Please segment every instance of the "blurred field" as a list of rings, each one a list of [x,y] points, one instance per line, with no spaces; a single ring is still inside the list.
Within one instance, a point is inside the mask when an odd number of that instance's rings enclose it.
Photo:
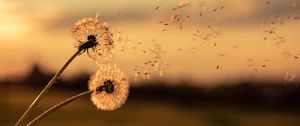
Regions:
[[[80,126],[84,125],[91,126],[112,126],[116,125],[129,126],[139,126],[143,125],[148,126],[183,126],[181,125],[190,126],[268,126],[299,126],[300,122],[300,114],[299,110],[293,110],[290,108],[275,109],[267,106],[261,106],[230,104],[219,102],[205,102],[201,103],[201,99],[194,98],[195,100],[199,100],[200,104],[181,103],[181,104],[165,101],[158,101],[145,99],[139,100],[133,99],[129,97],[128,101],[122,108],[112,112],[107,112],[99,110],[89,101],[89,97],[85,97],[66,106],[60,110],[55,112],[41,121],[38,125],[45,126],[61,125],[66,126]],[[37,94],[37,91],[31,91],[28,89],[14,89],[6,87],[1,89],[0,114],[0,124],[4,126],[13,125],[25,110],[25,109]],[[40,107],[44,109],[70,96],[76,92],[71,92],[63,93],[61,90],[56,92],[50,92],[50,96],[45,100],[42,103]],[[136,95],[135,92],[131,92],[131,95]]]

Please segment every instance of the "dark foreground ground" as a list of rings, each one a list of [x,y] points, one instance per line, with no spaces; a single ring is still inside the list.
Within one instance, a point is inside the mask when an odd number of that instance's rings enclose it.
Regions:
[[[209,89],[186,87],[170,87],[158,86],[132,87],[130,96],[126,104],[121,108],[115,111],[109,112],[98,110],[89,100],[88,96],[74,102],[55,112],[41,121],[38,125],[45,126],[135,126],[200,126],[300,126],[300,120],[299,93],[299,87],[288,88],[284,88],[276,86],[272,86],[266,89],[261,87],[245,85],[241,86],[222,87],[213,89]],[[0,122],[1,126],[9,126],[14,124],[37,94],[39,90],[30,88],[1,87],[0,100]],[[56,103],[79,92],[61,89],[53,89],[45,100],[43,100],[37,112],[41,112]]]
[[[144,86],[131,88],[129,97],[127,103],[120,109],[110,112],[98,110],[91,102],[87,96],[74,102],[55,112],[41,121],[38,125],[43,126],[148,126],[244,126],[300,126],[300,86],[296,83],[285,85],[279,83],[273,84],[261,82],[247,81],[219,84],[226,85],[213,88],[199,87],[191,87],[189,82],[182,81],[176,84],[171,84],[176,86],[165,86],[170,84],[165,82],[151,82],[143,84]],[[37,67],[33,67],[32,72],[22,79],[6,80],[0,81],[0,126],[10,126],[14,124],[45,85],[44,84],[53,76],[50,74],[43,74]],[[50,91],[48,96],[42,100],[35,114],[39,113],[65,99],[83,91],[87,90],[86,83],[90,75],[82,75],[69,80],[60,80]]]

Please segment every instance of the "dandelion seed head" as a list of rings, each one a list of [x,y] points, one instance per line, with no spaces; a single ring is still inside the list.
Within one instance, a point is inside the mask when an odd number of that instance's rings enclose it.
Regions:
[[[95,75],[92,76],[89,82],[89,90],[95,91],[91,94],[91,100],[95,106],[99,109],[110,111],[114,110],[121,107],[126,101],[128,96],[129,90],[128,78],[127,74],[114,65],[108,64],[103,64],[99,66],[99,70],[97,71]]]
[[[91,17],[83,18],[78,21],[74,24],[71,32],[73,37],[75,41],[74,45],[76,46],[74,47],[79,47],[84,44],[92,38],[97,42],[97,44],[93,49],[92,47],[92,51],[88,52],[89,57],[93,59],[94,60],[98,60],[105,61],[107,60],[100,59],[107,55],[111,55],[114,44],[112,31],[111,33],[110,28],[106,22],[99,21],[98,19],[98,15],[97,13],[96,17]]]

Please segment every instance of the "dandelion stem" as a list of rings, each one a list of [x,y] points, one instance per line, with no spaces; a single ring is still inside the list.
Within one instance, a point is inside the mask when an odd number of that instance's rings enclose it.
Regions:
[[[46,95],[51,87],[58,79],[62,73],[66,68],[75,58],[75,57],[79,55],[82,50],[80,49],[78,49],[76,53],[73,54],[73,55],[64,65],[53,77],[48,83],[45,87],[36,98],[27,109],[25,112],[15,125],[16,126],[22,125],[23,121],[27,119],[28,117],[32,112],[39,102],[40,102],[44,95]]]
[[[53,112],[68,104],[77,99],[81,97],[89,94],[93,92],[91,91],[87,91],[83,92],[79,94],[65,100],[56,105],[45,111],[40,115],[38,116],[34,119],[28,124],[26,125],[28,126],[32,126],[36,124],[42,119]]]

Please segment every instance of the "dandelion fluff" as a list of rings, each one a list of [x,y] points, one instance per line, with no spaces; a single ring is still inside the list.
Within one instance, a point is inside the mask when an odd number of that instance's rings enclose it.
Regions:
[[[126,101],[128,96],[129,90],[128,78],[127,74],[114,65],[108,64],[103,64],[99,66],[99,70],[92,76],[89,82],[89,90],[93,90],[94,91],[91,95],[91,100],[95,106],[99,109],[111,111],[121,107]]]
[[[76,22],[73,26],[71,33],[72,33],[72,36],[75,40],[75,44],[74,42],[75,47],[79,47],[87,42],[89,37],[92,37],[96,39],[97,44],[94,48],[90,48],[93,50],[92,51],[86,50],[89,52],[87,52],[90,58],[97,61],[109,61],[112,57],[112,50],[114,46],[113,35],[107,23],[98,20],[98,15],[95,16],[97,17],[91,17],[83,18]]]

